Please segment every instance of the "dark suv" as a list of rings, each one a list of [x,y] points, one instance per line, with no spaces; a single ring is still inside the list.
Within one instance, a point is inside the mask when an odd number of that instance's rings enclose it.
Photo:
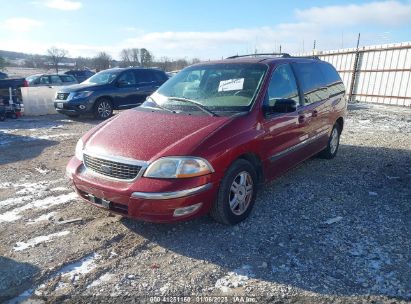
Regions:
[[[70,75],[76,78],[79,83],[80,83],[86,80],[95,74],[95,73],[89,70],[71,70],[66,72],[63,74]]]
[[[56,94],[54,105],[57,112],[74,117],[81,114],[92,113],[97,119],[107,119],[112,115],[113,109],[125,109],[137,106],[144,102],[146,98],[159,88],[168,78],[164,72],[156,69],[136,68],[115,68],[102,71],[96,74],[80,84],[62,88]]]

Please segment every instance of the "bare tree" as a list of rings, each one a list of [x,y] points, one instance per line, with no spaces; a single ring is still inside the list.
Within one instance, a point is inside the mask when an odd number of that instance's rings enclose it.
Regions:
[[[55,47],[52,47],[47,50],[48,57],[50,58],[50,59],[56,71],[56,73],[58,73],[58,69],[59,63],[61,63],[63,59],[67,56],[68,52],[68,51],[64,49],[60,49]]]
[[[127,67],[131,65],[130,53],[130,49],[122,49],[121,53],[120,51],[121,66],[123,67]]]
[[[131,50],[130,48],[131,58],[131,62],[133,66],[139,66],[140,64],[139,56],[140,54],[140,50],[137,48],[132,48]]]
[[[105,52],[101,52],[92,60],[94,61],[94,65],[97,71],[105,70],[106,69],[110,68],[110,62],[112,61],[112,57],[108,54]]]
[[[6,64],[6,60],[2,57],[0,57],[0,70],[3,70],[5,68]]]
[[[153,56],[147,49],[143,48],[141,49],[140,50],[140,58],[141,64],[143,67],[147,67],[152,65],[153,60]]]

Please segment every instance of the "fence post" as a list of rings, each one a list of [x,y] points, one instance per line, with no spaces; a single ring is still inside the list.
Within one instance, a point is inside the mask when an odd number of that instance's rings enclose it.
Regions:
[[[357,72],[359,59],[359,48],[360,36],[360,32],[358,35],[356,51],[354,61],[353,70],[352,74],[350,90],[349,95],[349,101],[352,101],[352,98],[354,94],[354,88],[356,81]]]

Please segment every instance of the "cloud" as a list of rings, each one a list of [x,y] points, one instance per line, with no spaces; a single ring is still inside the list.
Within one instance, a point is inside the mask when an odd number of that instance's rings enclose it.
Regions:
[[[316,40],[318,49],[339,49],[344,39],[344,47],[351,47],[355,46],[359,26],[364,26],[370,30],[361,34],[361,40],[368,44],[375,44],[393,42],[383,38],[390,34],[381,36],[381,32],[395,31],[395,27],[407,25],[411,25],[411,2],[385,1],[383,2],[374,2],[333,6],[314,7],[303,10],[296,10],[292,22],[262,27],[246,28],[234,28],[222,31],[183,31],[149,32],[133,27],[121,27],[117,30],[129,37],[109,44],[71,44],[56,40],[52,44],[69,51],[70,56],[94,56],[100,51],[105,51],[117,59],[122,48],[148,48],[157,58],[165,56],[170,58],[195,57],[203,59],[215,59],[232,55],[255,52],[256,48],[259,52],[278,52],[281,44],[282,51],[293,53],[312,50],[313,41]],[[44,41],[16,40],[0,43],[0,49],[8,49],[6,45],[32,53],[45,53],[49,45]],[[385,30],[375,30],[375,26],[368,27],[371,25],[383,25]],[[31,28],[36,26],[35,23],[26,27]]]
[[[361,4],[340,5],[320,7],[314,7],[304,10],[296,10],[296,18],[301,21],[320,25],[344,27],[363,24],[366,25],[383,25],[392,26],[406,24],[411,24],[411,3],[403,3],[396,1],[384,1],[382,2],[372,2]]]
[[[42,21],[37,20],[29,18],[21,17],[17,17],[13,18],[10,18],[0,23],[0,28],[2,28],[8,31],[15,32],[27,32],[32,30],[36,28],[42,27],[44,25]]]
[[[50,0],[44,2],[44,5],[50,8],[61,10],[77,10],[81,8],[82,7],[82,3],[78,1],[64,0]]]

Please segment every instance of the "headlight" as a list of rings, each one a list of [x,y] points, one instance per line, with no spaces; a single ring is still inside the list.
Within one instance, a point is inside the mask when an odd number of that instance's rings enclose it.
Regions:
[[[79,92],[75,93],[73,97],[71,98],[74,99],[85,98],[90,96],[93,92],[94,91],[81,91],[83,92]]]
[[[210,164],[204,159],[195,157],[167,157],[158,159],[149,166],[144,174],[145,177],[158,178],[184,178],[200,176],[208,174],[214,171]]]
[[[84,145],[82,139],[79,139],[76,145],[75,152],[75,156],[78,160],[83,161],[83,151]]]

